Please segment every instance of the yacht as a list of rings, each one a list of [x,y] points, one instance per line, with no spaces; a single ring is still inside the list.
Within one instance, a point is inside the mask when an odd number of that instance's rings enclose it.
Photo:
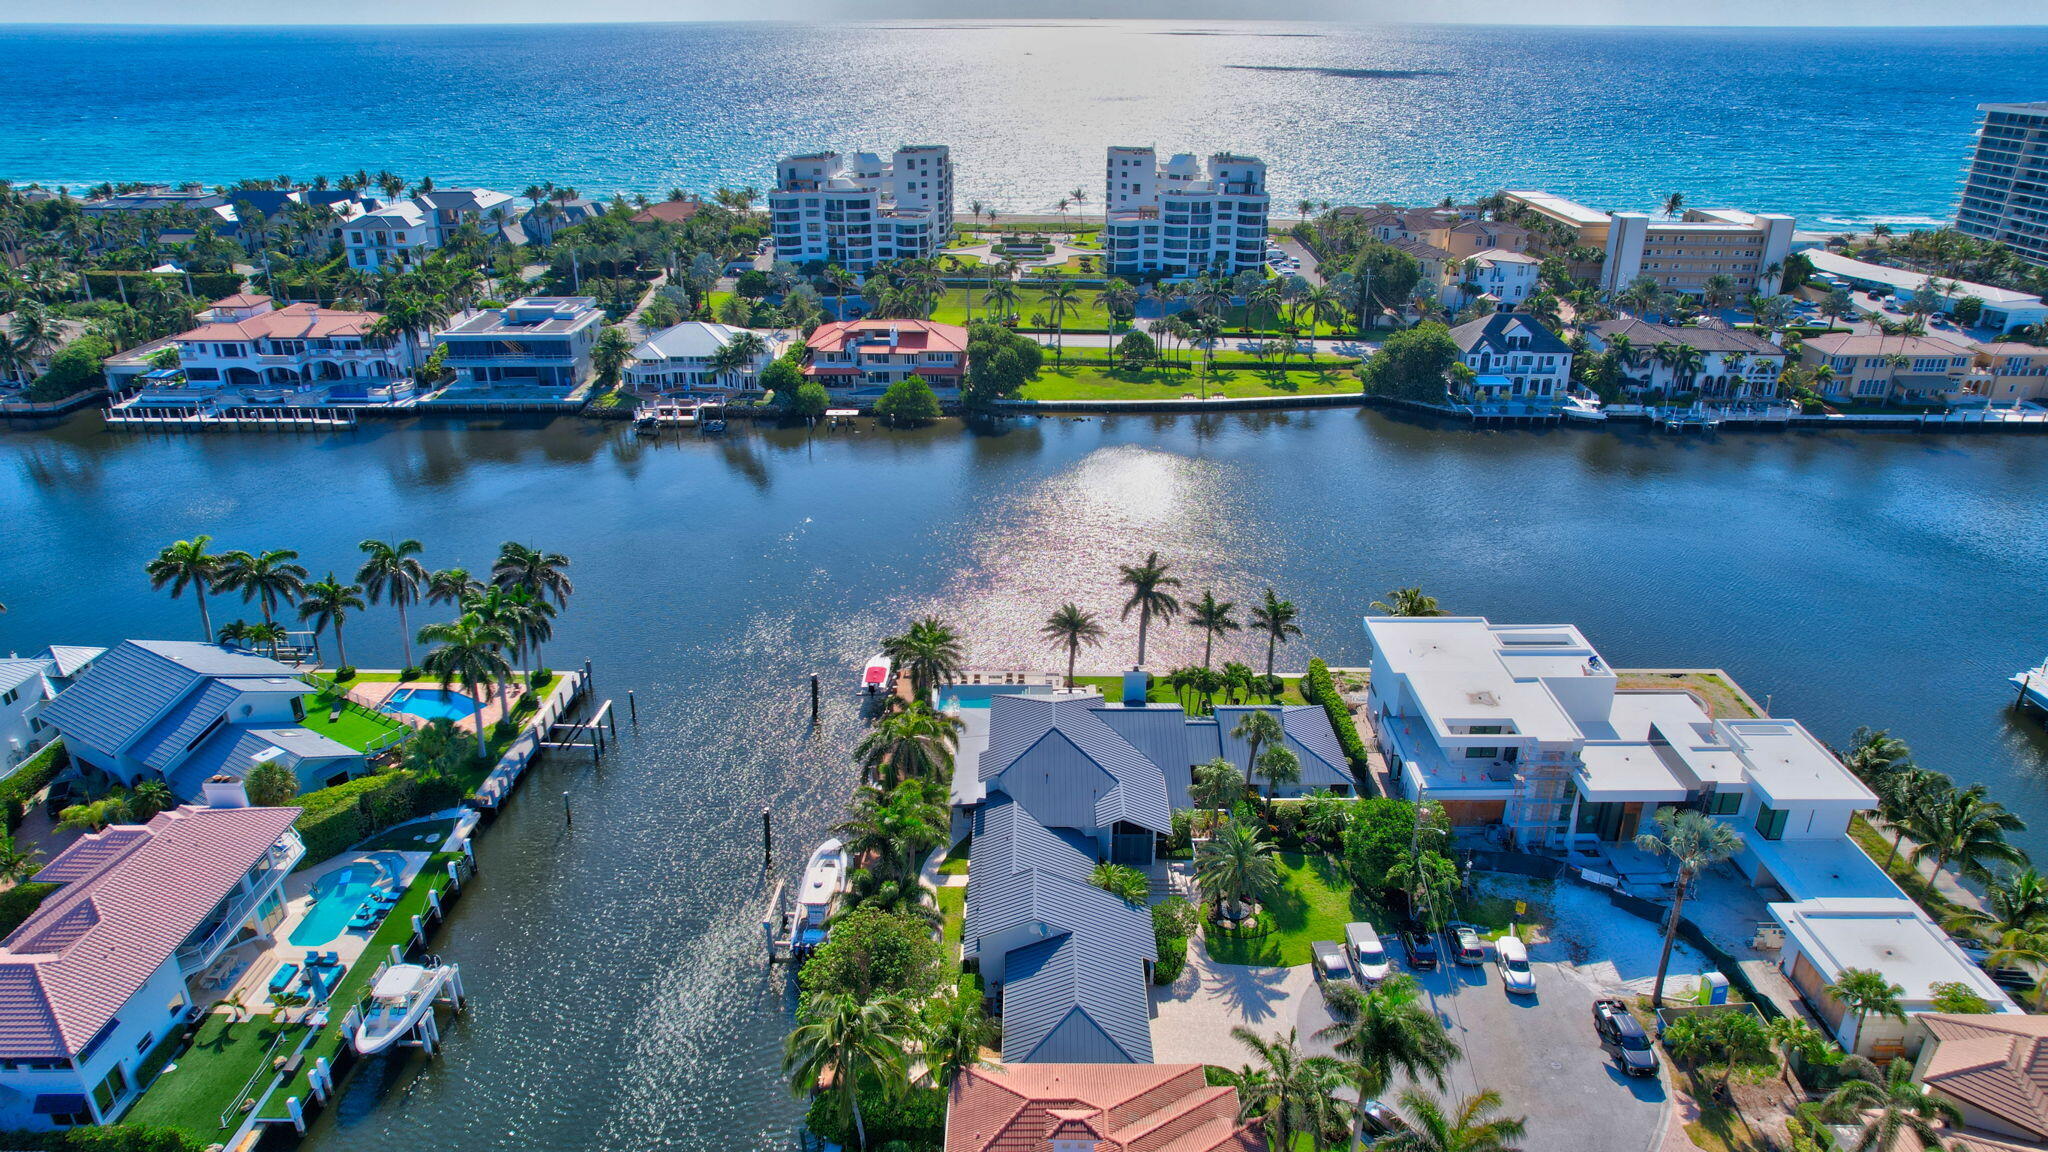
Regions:
[[[1565,396],[1561,409],[1562,414],[1570,419],[1594,422],[1606,421],[1608,416],[1597,399],[1574,394]]]
[[[397,964],[386,968],[376,979],[353,1038],[354,1050],[361,1055],[370,1055],[387,1050],[414,1032],[424,1018],[432,1013],[435,1001],[451,983],[459,980],[457,966],[428,966],[416,964]],[[459,996],[459,982],[447,989],[451,996]]]
[[[835,838],[826,840],[816,848],[809,858],[798,892],[788,940],[788,952],[797,959],[806,956],[828,938],[827,922],[847,885],[846,859],[842,842]]]
[[[2048,660],[2044,660],[2042,664],[2011,676],[2008,680],[2017,687],[2019,695],[2016,703],[2029,705],[2038,710],[2048,712]]]

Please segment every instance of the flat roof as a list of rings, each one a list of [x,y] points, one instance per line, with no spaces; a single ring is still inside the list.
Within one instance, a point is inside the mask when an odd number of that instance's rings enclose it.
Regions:
[[[1810,250],[1804,254],[1817,270],[1837,276],[1880,283],[1908,292],[1916,290],[1930,278],[1927,274],[1859,260],[1821,248]],[[1974,296],[1989,304],[2001,307],[2026,306],[2042,306],[2042,298],[2036,295],[1969,282],[1953,281],[1942,278],[1942,283],[1955,286],[1946,294],[1958,297]]]
[[[1580,224],[1596,224],[1609,222],[1611,218],[1609,214],[1561,196],[1538,190],[1507,190],[1502,195],[1519,200],[1540,211],[1552,214]]]
[[[1719,726],[1745,762],[1752,783],[1775,808],[1794,802],[1851,801],[1864,808],[1875,808],[1878,801],[1874,793],[1851,773],[1798,721],[1777,719],[1722,720]]]
[[[1548,742],[1564,742],[1581,738],[1580,730],[1542,681],[1547,678],[1584,675],[1597,654],[1577,629],[1569,625],[1495,625],[1480,617],[1369,617],[1363,622],[1372,644],[1391,671],[1408,677],[1410,690],[1421,709],[1441,731],[1453,724],[1511,722],[1516,735]]]
[[[1905,894],[1855,841],[1843,834],[1813,839],[1764,840],[1761,836],[1744,837],[1747,844],[1792,899],[1800,901],[1835,899],[1899,899]]]
[[[1586,800],[1594,802],[1684,802],[1689,792],[1656,749],[1646,743],[1589,744],[1580,751],[1581,769],[1577,787]]]
[[[1963,982],[1995,1006],[2011,1004],[2003,991],[1980,969],[1911,901],[1902,897],[1878,899],[1824,899],[1768,905],[1770,912],[1799,944],[1823,976],[1831,982],[1849,968],[1876,970],[1904,990],[1901,1000],[1908,1006],[1932,1002],[1934,983]]]
[[[1673,768],[1675,778],[1688,788],[1710,783],[1717,785],[1740,785],[1744,783],[1742,760],[1692,695],[1681,691],[1616,692],[1606,727],[1580,723],[1590,744],[1609,740],[1653,745],[1660,759]]]

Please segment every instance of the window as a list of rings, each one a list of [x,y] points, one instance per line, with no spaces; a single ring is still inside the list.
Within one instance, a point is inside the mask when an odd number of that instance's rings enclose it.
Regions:
[[[1468,747],[1464,752],[1464,758],[1469,759],[1497,759],[1500,751],[1498,747]]]
[[[19,688],[9,690],[3,694],[0,694],[0,705],[10,705],[20,698],[20,693]]]
[[[1717,791],[1709,795],[1707,810],[1709,815],[1733,815],[1739,813],[1743,799],[1742,794],[1737,792],[1721,792]]]
[[[1775,841],[1782,838],[1789,816],[1789,811],[1774,809],[1768,806],[1760,806],[1755,823],[1756,830],[1767,840]]]
[[[127,1077],[123,1069],[117,1064],[93,1091],[93,1099],[102,1115],[110,1115],[114,1109],[114,1105],[126,1097],[129,1090]]]

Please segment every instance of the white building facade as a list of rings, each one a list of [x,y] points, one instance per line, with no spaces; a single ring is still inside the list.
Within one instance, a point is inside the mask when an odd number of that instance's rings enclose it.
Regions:
[[[934,258],[952,237],[954,169],[947,146],[929,145],[899,148],[886,163],[875,153],[844,154],[829,152],[784,157],[778,164],[776,187],[768,196],[777,259],[799,264],[817,262],[863,273],[889,260]]]
[[[1229,275],[1264,267],[1270,206],[1264,162],[1257,158],[1226,153],[1212,153],[1205,165],[1191,154],[1180,154],[1160,164],[1155,148],[1115,147],[1108,149],[1105,177],[1104,267],[1110,274],[1124,277]]]
[[[455,372],[457,386],[482,387],[524,386],[571,390],[592,375],[592,352],[605,315],[594,297],[526,297],[501,308],[481,310],[466,317],[434,336],[434,344],[446,347],[445,365]]]
[[[246,294],[218,300],[202,315],[200,325],[173,338],[180,355],[179,366],[189,383],[289,389],[320,382],[362,381],[365,386],[383,386],[407,375],[415,354],[412,340],[402,334],[387,335],[378,330],[379,313],[337,310],[303,302],[277,307],[268,295]]]
[[[686,321],[654,334],[635,348],[633,362],[625,371],[626,382],[633,390],[650,392],[745,391],[757,389],[759,374],[772,360],[786,339],[780,334],[700,321]],[[722,366],[723,351],[748,332],[762,341],[759,351],[737,367]]]

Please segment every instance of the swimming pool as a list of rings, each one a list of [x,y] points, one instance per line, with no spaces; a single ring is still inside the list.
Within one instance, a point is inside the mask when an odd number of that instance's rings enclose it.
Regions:
[[[314,904],[288,938],[291,945],[311,947],[326,944],[342,935],[355,913],[373,889],[390,881],[395,874],[376,859],[365,857],[316,879],[310,890]]]
[[[940,710],[947,711],[963,709],[987,709],[995,695],[1049,695],[1055,690],[1048,685],[956,684],[938,688]]]
[[[462,693],[447,689],[408,688],[397,691],[384,704],[384,711],[403,713],[427,720],[458,720],[471,717],[479,711],[480,705],[476,700]]]

